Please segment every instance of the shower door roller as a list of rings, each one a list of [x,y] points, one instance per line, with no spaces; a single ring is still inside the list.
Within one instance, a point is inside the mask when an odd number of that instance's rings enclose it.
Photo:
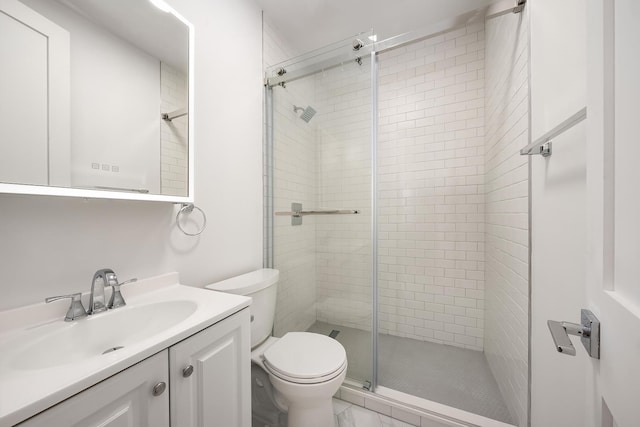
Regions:
[[[581,309],[581,324],[578,324],[569,322],[549,320],[547,322],[555,345],[558,352],[570,355],[575,356],[576,352],[568,334],[580,336],[583,344],[589,356],[598,359],[600,358],[600,323],[596,316],[589,310]]]

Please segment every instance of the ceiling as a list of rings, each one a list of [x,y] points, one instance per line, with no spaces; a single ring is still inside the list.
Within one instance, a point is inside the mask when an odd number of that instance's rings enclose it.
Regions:
[[[380,40],[409,31],[421,28],[484,6],[492,2],[492,0],[255,0],[263,9],[266,18],[291,44],[296,54],[301,54],[346,38],[373,28]]]

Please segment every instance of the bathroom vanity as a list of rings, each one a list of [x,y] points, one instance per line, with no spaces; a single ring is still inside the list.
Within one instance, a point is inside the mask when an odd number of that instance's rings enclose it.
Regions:
[[[0,426],[145,426],[251,426],[250,389],[250,331],[249,298],[179,285],[176,273],[141,281],[123,288],[127,306],[71,322],[62,321],[68,303],[38,304],[0,313]]]

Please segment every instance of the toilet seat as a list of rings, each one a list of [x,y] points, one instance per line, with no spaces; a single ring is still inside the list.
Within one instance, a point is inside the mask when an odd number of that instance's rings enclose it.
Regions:
[[[267,372],[283,380],[291,383],[304,384],[317,384],[329,381],[338,376],[346,369],[347,365],[346,361],[335,371],[332,374],[320,377],[308,378],[300,378],[287,375],[284,373],[271,366],[265,361],[264,365]]]
[[[303,384],[314,384],[328,381],[340,375],[346,368],[347,364],[346,353],[343,346],[333,338],[323,335],[305,332],[290,332],[268,347],[263,355],[265,368],[272,374],[286,381]]]

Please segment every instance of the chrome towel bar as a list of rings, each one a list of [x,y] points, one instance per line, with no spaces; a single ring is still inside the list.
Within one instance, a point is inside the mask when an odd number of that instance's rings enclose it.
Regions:
[[[348,215],[359,214],[360,210],[346,209],[306,210],[302,209],[302,203],[291,203],[291,211],[287,211],[275,212],[275,215],[280,216],[292,216],[292,225],[302,225],[302,216],[313,215]]]
[[[539,154],[545,157],[552,155],[551,146],[551,141],[552,139],[568,130],[582,121],[587,117],[587,108],[585,107],[576,113],[530,144],[520,150],[520,155],[535,155]]]
[[[274,214],[281,216],[295,216],[318,215],[324,215],[347,214],[358,214],[361,212],[358,210],[309,210],[307,211],[295,211],[287,212],[289,211],[281,212],[277,212]]]

